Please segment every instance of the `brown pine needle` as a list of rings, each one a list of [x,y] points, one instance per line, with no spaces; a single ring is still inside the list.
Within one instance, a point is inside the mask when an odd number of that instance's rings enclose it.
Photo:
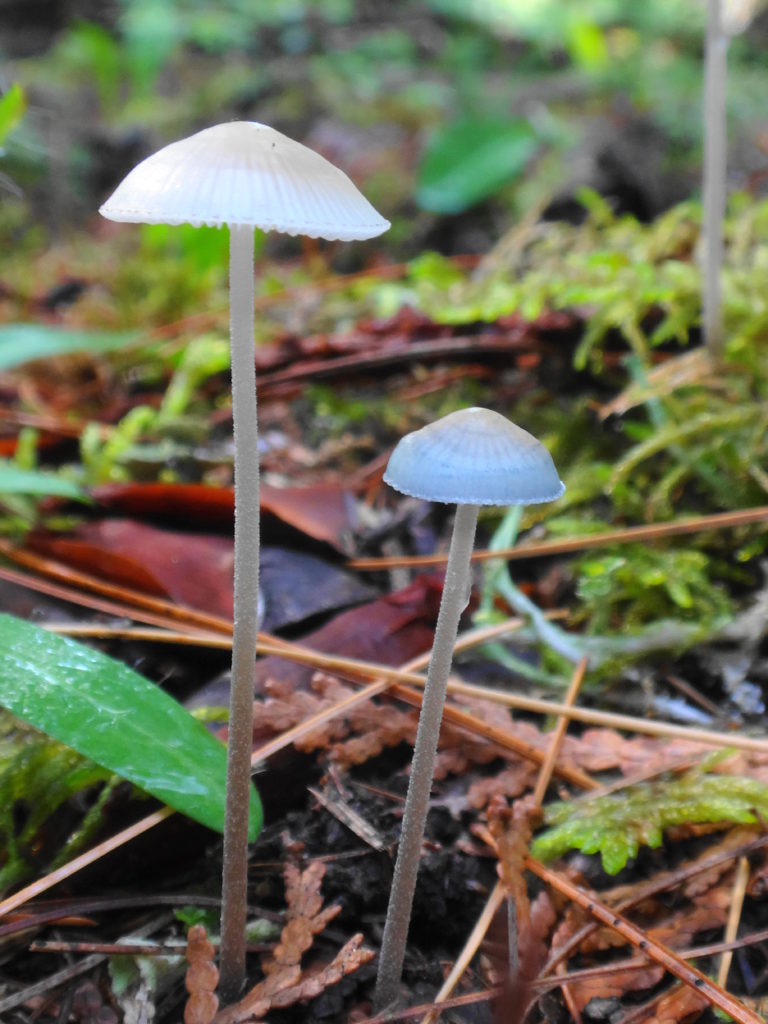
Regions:
[[[443,720],[473,733],[540,765],[544,763],[546,755],[543,751],[521,739],[508,730],[491,725],[469,713],[447,703],[443,710]],[[554,772],[563,779],[583,789],[593,790],[599,787],[599,783],[581,769],[565,764],[555,764]],[[400,684],[393,684],[388,691],[393,697],[420,708],[422,697],[422,692]],[[419,682],[423,687],[423,677]],[[451,685],[450,680],[448,686],[450,691]]]
[[[743,856],[739,858],[734,879],[728,918],[724,935],[725,942],[729,943],[736,938],[741,917],[743,904],[749,879],[750,869],[747,857]],[[717,975],[717,983],[725,989],[733,957],[733,950],[728,950],[723,953]]]
[[[437,1003],[444,1001],[450,997],[455,987],[461,979],[485,936],[496,913],[504,901],[506,894],[503,884],[499,880],[492,891],[490,896],[451,971],[435,997]],[[440,1014],[440,1009],[431,1009],[423,1019],[422,1024],[435,1024]]]
[[[224,618],[197,611],[164,599],[147,595],[137,590],[111,583],[86,573],[76,570],[54,560],[42,557],[16,547],[4,540],[0,540],[0,553],[15,563],[40,574],[47,580],[56,580],[71,588],[79,588],[164,617],[181,623],[185,626],[216,633],[232,633],[232,623]]]
[[[553,977],[541,976],[531,982],[531,987],[539,991],[558,987],[562,984],[568,984],[635,970],[645,970],[648,966],[649,958],[645,956],[634,956],[593,967],[579,969]],[[690,960],[713,956],[764,943],[768,940],[768,928],[758,932],[735,939],[675,951],[682,960]]]
[[[632,895],[616,904],[617,910],[625,911],[648,899],[677,887],[689,879],[740,856],[748,856],[768,845],[768,834],[763,834],[734,849],[721,849],[709,857],[684,864],[674,870],[665,872],[636,888]],[[582,927],[551,955],[541,972],[540,977],[546,977],[577,950],[581,944],[597,930],[598,926],[597,922],[591,922]]]
[[[488,699],[515,709],[547,715],[562,715],[567,718],[588,724],[660,737],[672,737],[718,747],[744,749],[764,753],[768,752],[768,739],[763,739],[743,736],[739,733],[728,733],[689,727],[627,715],[579,707],[568,707],[563,704],[528,697],[464,683],[449,682],[448,687],[450,693]]]
[[[104,856],[142,834],[172,815],[175,811],[169,807],[163,807],[94,847],[65,864],[0,901],[0,919],[25,903],[53,887]]]
[[[574,538],[568,538],[495,550],[478,550],[472,553],[472,561],[483,561],[495,559],[517,560],[577,552],[612,544],[654,540],[708,530],[738,527],[768,520],[768,505],[755,508],[688,518],[662,523],[601,532]],[[349,560],[346,567],[367,571],[406,567],[419,568],[444,565],[447,561],[447,554],[390,558],[362,558]]]
[[[533,795],[533,800],[536,806],[540,807],[545,795],[570,721],[564,716],[560,716],[551,737],[550,744],[546,759],[541,768]],[[564,700],[564,706],[569,707],[573,706],[579,692],[585,676],[587,665],[587,658],[583,657],[577,665]]]
[[[490,700],[511,708],[546,715],[560,716],[593,725],[656,736],[674,737],[717,747],[730,747],[766,753],[768,749],[768,740],[743,736],[738,733],[726,733],[689,727],[632,716],[567,705],[459,682],[454,679],[448,681],[448,692],[452,694]],[[259,653],[272,654],[331,671],[337,671],[355,678],[379,677],[401,683],[424,686],[424,677],[418,673],[409,672],[356,659],[328,656],[294,644],[281,643],[259,644]],[[414,704],[412,692],[406,697],[407,688],[395,686],[391,692]],[[541,752],[537,751],[533,758],[540,762]]]
[[[765,1024],[764,1020],[696,968],[685,962],[682,958],[667,947],[651,938],[639,928],[620,914],[599,901],[595,896],[577,886],[562,875],[548,868],[533,858],[526,857],[525,866],[542,880],[590,913],[603,924],[615,930],[627,941],[678,979],[693,989],[740,1024]]]

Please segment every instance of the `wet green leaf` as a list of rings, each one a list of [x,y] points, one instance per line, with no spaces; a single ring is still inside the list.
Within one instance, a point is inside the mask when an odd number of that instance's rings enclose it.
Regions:
[[[164,802],[210,828],[222,831],[224,823],[226,751],[224,745],[160,688],[121,663],[96,650],[7,615],[0,615],[0,704],[25,721],[128,780]],[[258,796],[252,788],[249,836],[254,840],[263,820]]]
[[[83,490],[74,483],[50,472],[23,469],[12,462],[0,459],[0,499],[6,494],[49,495],[85,501],[89,500]]]
[[[0,370],[7,370],[30,360],[60,355],[78,351],[105,352],[120,348],[136,339],[136,332],[98,332],[66,330],[35,323],[16,323],[0,327]]]
[[[490,196],[502,186],[520,175],[538,148],[539,140],[529,122],[525,119],[463,117],[446,125],[433,137],[420,166],[417,200],[423,208],[440,213],[457,213]]]
[[[16,126],[22,118],[26,108],[26,97],[19,83],[14,83],[0,98],[0,144]]]

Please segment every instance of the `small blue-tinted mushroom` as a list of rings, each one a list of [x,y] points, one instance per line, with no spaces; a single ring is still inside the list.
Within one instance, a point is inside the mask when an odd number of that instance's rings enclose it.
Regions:
[[[458,411],[406,436],[398,443],[389,461],[384,480],[402,493],[428,500],[447,503],[503,506],[547,502],[557,498],[565,491],[549,452],[534,436],[494,411],[475,407]]]
[[[460,617],[468,602],[471,585],[470,560],[480,505],[534,504],[554,500],[565,491],[549,452],[537,439],[496,412],[481,408],[469,408],[449,415],[403,438],[394,449],[383,479],[402,493],[432,501],[458,504],[439,614],[425,685],[392,888],[380,954],[374,1006],[379,1012],[397,1001],[432,781],[442,714]]]

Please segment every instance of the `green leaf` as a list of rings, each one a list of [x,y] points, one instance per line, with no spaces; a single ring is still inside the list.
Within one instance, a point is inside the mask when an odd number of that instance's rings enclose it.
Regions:
[[[139,337],[136,332],[96,332],[64,330],[34,323],[15,323],[0,327],[0,370],[7,370],[30,360],[59,355],[77,351],[104,352],[120,348]]]
[[[219,832],[224,827],[226,747],[160,688],[126,666],[96,650],[7,615],[0,615],[0,704],[25,721],[128,780],[182,813]],[[263,822],[260,802],[255,789],[251,788],[249,838],[254,840]]]
[[[88,501],[88,497],[81,488],[74,483],[50,472],[23,469],[12,462],[0,459],[0,500],[2,495],[15,494],[38,495],[51,495],[75,500]]]
[[[26,97],[19,83],[14,83],[0,98],[0,145],[2,143],[22,118],[26,108]]]
[[[539,145],[538,137],[527,120],[498,117],[462,117],[441,128],[431,141],[420,165],[416,199],[423,208],[440,213],[457,213],[492,195],[503,185],[521,175]]]

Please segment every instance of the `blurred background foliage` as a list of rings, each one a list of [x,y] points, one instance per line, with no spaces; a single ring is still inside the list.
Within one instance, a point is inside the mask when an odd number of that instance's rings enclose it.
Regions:
[[[107,435],[94,423],[82,431],[79,465],[68,472],[78,484],[133,477],[175,479],[175,464],[204,478],[211,468],[194,462],[212,408],[225,402],[214,383],[225,373],[226,232],[149,224],[117,230],[96,216],[98,206],[133,164],[162,145],[229,118],[263,121],[315,148],[344,168],[394,226],[385,236],[363,245],[321,247],[278,235],[258,239],[258,341],[344,331],[400,316],[403,310],[472,335],[507,318],[574,317],[555,370],[456,380],[408,403],[381,392],[381,382],[307,386],[294,410],[315,444],[357,428],[371,433],[378,451],[408,429],[463,404],[504,406],[551,447],[569,490],[556,507],[528,509],[523,528],[545,524],[552,535],[575,535],[618,525],[764,504],[768,450],[765,274],[768,270],[768,116],[764,98],[768,14],[763,3],[729,48],[729,182],[724,299],[729,365],[716,376],[697,363],[682,364],[665,378],[662,362],[699,341],[702,115],[705,0],[403,0],[395,5],[363,0],[117,0],[4,0],[0,31],[0,312],[12,322],[44,318],[55,311],[57,335],[25,322],[27,350],[44,355],[78,344],[109,355],[109,379],[129,381],[137,403]],[[756,528],[737,533],[735,555],[721,537],[621,547],[573,560],[565,584],[580,602],[573,622],[589,634],[652,628],[659,617],[713,626],[729,615],[747,590],[761,585],[766,536]],[[370,271],[329,286],[329,263],[338,271]],[[164,387],[167,396],[150,408],[143,394]],[[18,324],[4,349],[18,359]],[[376,270],[403,260],[397,275]]]
[[[593,186],[645,220],[697,189],[701,134],[701,62],[705,6],[702,0],[648,0],[640,5],[629,0],[406,0],[393,6],[355,0],[220,0],[119,0],[107,5],[85,0],[24,3],[6,0],[5,28],[0,27],[1,87],[18,83],[30,104],[25,118],[12,126],[0,109],[0,139],[3,135],[4,207],[12,191],[21,190],[43,209],[49,228],[87,217],[122,174],[141,156],[204,125],[232,118],[260,119],[320,149],[342,164],[395,224],[386,244],[400,255],[411,255],[428,244],[442,251],[482,251],[502,222],[540,204],[562,213],[579,185]],[[731,46],[729,104],[736,156],[732,184],[746,187],[763,164],[764,118],[762,59],[768,20],[760,16]],[[453,215],[448,225],[437,215]]]

